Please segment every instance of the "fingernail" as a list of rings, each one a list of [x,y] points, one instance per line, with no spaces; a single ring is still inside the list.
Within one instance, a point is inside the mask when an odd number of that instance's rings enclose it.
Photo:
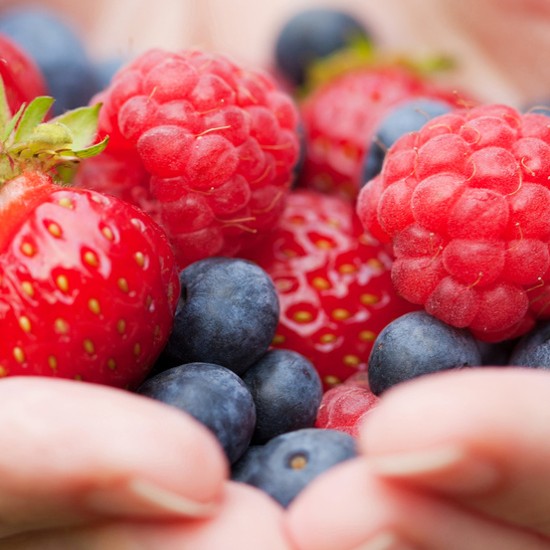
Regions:
[[[366,543],[354,549],[355,550],[415,550],[412,546],[404,542],[392,532],[382,532]]]
[[[188,499],[176,493],[159,486],[149,481],[138,479],[133,479],[121,486],[97,489],[88,494],[86,501],[89,508],[102,514],[111,515],[150,517],[175,517],[198,518],[208,517],[214,514],[218,507],[216,503],[203,503]]]
[[[458,491],[465,493],[480,492],[490,489],[497,483],[499,476],[497,469],[486,461],[478,460],[464,448],[457,446],[442,447],[418,451],[411,451],[367,458],[370,467],[373,472],[381,477],[406,480],[419,480],[425,485],[438,489]]]

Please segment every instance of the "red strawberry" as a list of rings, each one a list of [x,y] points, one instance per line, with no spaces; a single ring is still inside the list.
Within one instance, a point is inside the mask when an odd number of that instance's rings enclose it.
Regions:
[[[414,307],[396,295],[390,280],[390,260],[385,248],[366,236],[350,202],[340,197],[323,194],[312,190],[295,190],[288,196],[286,208],[277,227],[267,241],[251,258],[267,271],[274,281],[278,290],[281,309],[280,321],[273,345],[299,352],[311,360],[320,374],[326,388],[338,383],[360,370],[365,370],[373,341],[382,328],[392,320]]]
[[[547,116],[539,114],[522,114],[509,106],[487,104],[434,118],[419,131],[402,137],[389,150],[380,176],[365,186],[359,196],[358,211],[366,229],[391,241],[396,259],[392,267],[392,280],[399,294],[413,303],[423,305],[428,313],[455,327],[469,328],[478,339],[493,342],[522,335],[533,326],[535,319],[550,317],[550,134]]]
[[[22,105],[29,102],[36,97],[46,95],[46,84],[43,76],[40,70],[34,61],[18,46],[6,36],[0,33],[0,78],[3,80],[8,103],[10,109],[13,113],[17,112]]]
[[[166,230],[174,247],[180,268],[198,259],[214,255],[234,255],[256,243],[274,224],[282,211],[298,156],[297,110],[289,96],[281,91],[270,77],[262,73],[246,70],[220,55],[192,50],[175,53],[151,49],[118,72],[109,87],[96,98],[104,104],[100,117],[100,132],[111,136],[108,155],[118,156],[118,164],[138,163],[146,178],[135,182],[139,196],[146,202],[134,201],[147,209]],[[83,171],[77,180],[80,185],[93,188],[96,169]],[[128,198],[133,192],[123,188],[133,185],[126,177],[111,190]]]
[[[363,183],[361,179],[363,162],[378,125],[386,114],[400,102],[417,97],[445,100],[452,106],[462,104],[464,99],[454,91],[439,86],[420,74],[402,66],[385,65],[376,67],[364,67],[351,70],[320,85],[302,102],[301,109],[305,136],[306,152],[300,184],[326,192],[336,192],[354,199]]]
[[[32,102],[2,144],[0,159],[0,308],[2,335],[0,342],[0,376],[17,375],[59,376],[122,387],[134,387],[142,381],[167,341],[177,301],[179,284],[173,255],[163,231],[142,211],[118,199],[89,190],[69,188],[55,183],[52,175],[60,172],[61,166],[100,151],[106,142],[86,147],[95,135],[96,107],[71,111],[47,123],[40,123],[53,101],[42,97]],[[14,124],[1,115],[8,112],[5,102],[0,101],[0,116],[2,136]]]

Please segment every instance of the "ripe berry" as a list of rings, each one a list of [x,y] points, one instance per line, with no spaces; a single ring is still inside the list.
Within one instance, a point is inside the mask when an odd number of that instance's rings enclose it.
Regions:
[[[508,360],[508,365],[550,369],[550,321],[545,321],[540,323],[533,329],[518,340],[513,349]]]
[[[8,36],[26,52],[39,67],[46,81],[48,93],[56,99],[53,108],[54,114],[60,114],[68,110],[87,105],[92,96],[99,91],[99,82],[96,76],[96,70],[76,30],[69,21],[62,18],[55,11],[36,7],[21,7],[16,9],[6,11],[0,18],[0,32]]]
[[[521,335],[533,327],[534,319],[549,317],[550,245],[550,135],[546,116],[538,114],[522,114],[509,106],[488,104],[458,111],[432,119],[421,130],[401,137],[388,152],[381,175],[363,188],[358,201],[358,212],[367,230],[392,243],[395,260],[392,266],[392,280],[398,293],[413,303],[423,305],[428,313],[455,327],[468,328],[481,340],[494,342]]]
[[[326,192],[335,192],[354,199],[362,185],[363,160],[373,139],[376,129],[385,115],[400,102],[418,97],[438,99],[455,106],[462,100],[454,91],[440,88],[431,81],[414,72],[398,66],[383,65],[351,70],[321,85],[305,98],[301,106],[301,113],[305,130],[306,154],[300,181],[301,185]]]
[[[153,216],[166,231],[173,245],[180,268],[208,256],[234,256],[261,240],[277,220],[284,206],[286,195],[294,178],[293,169],[298,157],[297,110],[291,98],[279,89],[271,77],[258,71],[246,70],[221,55],[192,50],[175,53],[159,50],[149,50],[119,70],[110,85],[93,100],[103,103],[100,119],[100,134],[111,136],[107,154],[116,157],[111,162],[140,164],[136,171],[146,175],[136,181],[138,204]],[[132,182],[126,179],[123,185],[113,185],[112,193],[132,196]],[[78,179],[78,184],[87,187],[95,185],[84,173]],[[144,191],[148,198],[146,204],[139,200]]]
[[[339,431],[313,428],[307,428],[282,434],[272,439],[260,448],[252,447],[252,456],[243,455],[244,462],[239,469],[239,477],[247,483],[264,491],[285,507],[312,481],[321,474],[337,464],[357,456],[356,440],[348,434]]]
[[[445,370],[481,365],[481,354],[474,338],[465,330],[452,327],[421,311],[407,313],[396,319],[385,327],[378,336],[373,347],[368,366],[369,385],[374,395],[379,395],[396,384],[421,376]]]
[[[342,381],[359,370],[365,370],[374,339],[381,329],[389,322],[407,311],[418,309],[396,295],[390,280],[390,258],[385,248],[365,234],[350,202],[338,196],[331,196],[312,190],[296,189],[288,196],[286,208],[278,224],[261,249],[254,250],[250,257],[267,272],[273,280],[278,292],[281,314],[273,343],[273,347],[294,350],[309,359],[315,366],[327,388]]]
[[[256,419],[255,406],[251,395],[246,386],[238,376],[228,369],[219,365],[207,363],[188,363],[159,373],[145,381],[137,390],[138,394],[149,397],[178,408],[192,416],[212,431],[219,441],[227,456],[230,463],[237,461],[247,449],[251,439]]]
[[[351,376],[343,383],[327,390],[323,395],[314,427],[343,431],[357,438],[361,423],[368,413],[377,405],[379,399],[369,388],[367,373],[362,372]]]
[[[181,291],[176,311],[173,330],[161,360],[161,366],[173,366],[197,361],[215,363],[242,374],[267,351],[275,333],[279,316],[279,304],[276,290],[271,279],[260,267],[245,259],[216,257],[195,262],[180,272],[180,283]]]
[[[453,109],[449,103],[440,100],[420,97],[404,101],[391,110],[382,120],[378,126],[363,162],[363,169],[361,182],[362,186],[380,173],[386,152],[398,138],[410,132],[419,130],[432,118],[449,112]]]
[[[277,35],[274,54],[276,67],[279,71],[292,85],[297,86],[304,84],[308,69],[313,63],[348,46],[354,41],[360,39],[369,40],[370,34],[363,23],[358,18],[351,14],[336,8],[329,8],[315,7],[300,11],[287,20]]]
[[[6,35],[0,31],[0,75],[10,112],[14,114],[19,110],[22,105],[30,103],[34,98],[46,95],[46,83],[42,74],[39,68],[31,57]]]
[[[313,427],[323,393],[322,383],[314,366],[305,357],[291,350],[273,349],[266,353],[243,374],[242,378],[252,394],[256,408],[257,419],[253,438],[253,442],[262,444],[280,434],[299,429]]]
[[[69,378],[122,387],[136,387],[145,377],[166,343],[172,326],[179,286],[175,259],[165,234],[157,224],[142,211],[119,199],[89,190],[59,185],[61,169],[103,149],[106,141],[90,144],[96,135],[97,106],[67,112],[47,122],[43,121],[53,102],[51,98],[40,97],[33,100],[24,111],[10,120],[4,95],[0,94],[0,133],[4,136],[0,149],[0,206],[2,221],[0,228],[0,313],[3,337],[0,341],[0,376],[35,375]]]

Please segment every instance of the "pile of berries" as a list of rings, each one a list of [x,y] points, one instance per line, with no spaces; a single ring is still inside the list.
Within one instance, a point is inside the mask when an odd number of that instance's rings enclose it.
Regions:
[[[261,488],[285,507],[321,472],[356,455],[355,441],[361,422],[388,388],[416,377],[448,369],[493,365],[550,368],[550,133],[547,115],[498,104],[480,104],[405,64],[379,58],[369,29],[347,13],[322,9],[301,13],[281,30],[274,54],[277,74],[245,68],[221,54],[193,49],[176,52],[152,49],[123,64],[104,85],[72,32],[47,13],[15,12],[0,18],[0,217],[0,377],[16,375],[56,376],[115,386],[174,406],[197,418],[215,434],[231,466],[232,478]],[[43,40],[60,40],[65,66],[80,71],[79,87],[55,79],[44,47],[33,52],[29,36],[40,32]],[[360,65],[350,51],[364,52]]]

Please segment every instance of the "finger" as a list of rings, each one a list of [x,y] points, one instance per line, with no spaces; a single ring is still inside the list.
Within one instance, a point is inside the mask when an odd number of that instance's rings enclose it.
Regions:
[[[0,519],[0,536],[33,529],[91,521],[101,517],[136,517],[147,518],[201,516],[211,514],[221,495],[228,468],[222,451],[211,433],[189,416],[169,406],[121,390],[77,382],[33,377],[16,377],[0,381],[0,414],[4,425],[0,433]]]
[[[64,530],[19,535],[0,543],[0,550],[103,550],[107,549],[126,550],[179,550],[183,549],[204,550],[292,550],[282,529],[283,509],[269,497],[256,489],[245,485],[229,482],[218,512],[213,518],[199,520],[172,522],[124,522],[82,527]]]
[[[550,534],[550,439],[549,435],[550,417],[550,371],[523,368],[482,368],[423,377],[395,388],[384,397],[362,427],[361,447],[370,459],[369,468],[386,479],[437,492],[491,516],[545,534]]]
[[[507,526],[462,509],[436,496],[414,492],[379,479],[366,467],[364,456],[339,465],[316,480],[302,492],[288,508],[286,521],[290,539],[297,550],[439,550],[485,550],[489,549],[510,550],[550,550],[550,541],[513,527]]]

